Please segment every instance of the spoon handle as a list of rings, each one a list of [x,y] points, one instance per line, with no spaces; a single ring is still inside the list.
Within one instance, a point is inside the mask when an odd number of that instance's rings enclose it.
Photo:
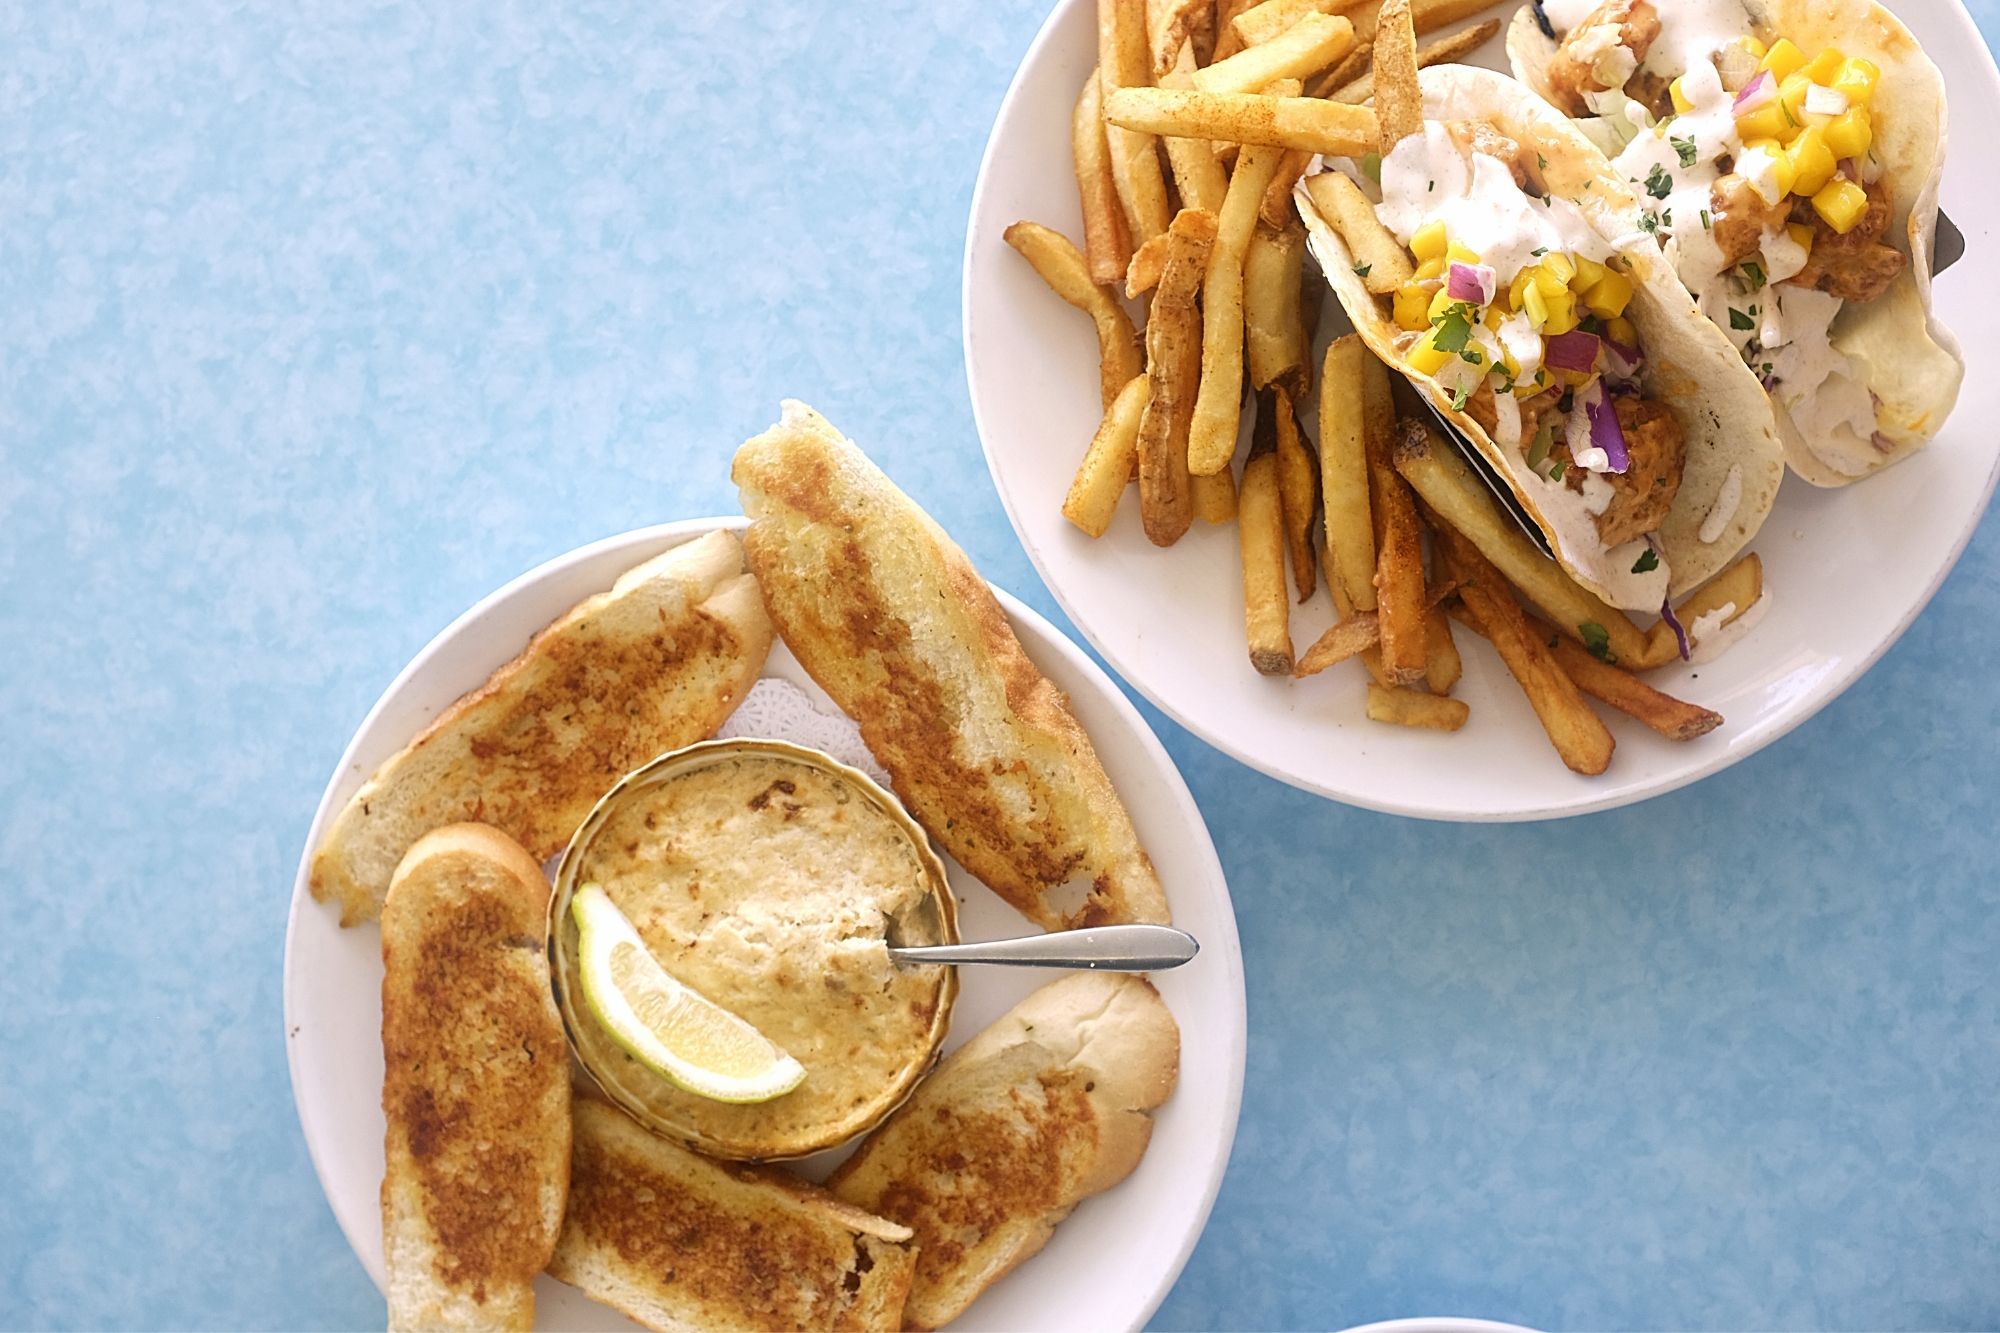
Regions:
[[[971,963],[1138,972],[1169,969],[1186,963],[1199,952],[1199,943],[1189,934],[1165,925],[1123,924],[1092,927],[1009,939],[969,943],[888,948],[892,960],[898,964]]]

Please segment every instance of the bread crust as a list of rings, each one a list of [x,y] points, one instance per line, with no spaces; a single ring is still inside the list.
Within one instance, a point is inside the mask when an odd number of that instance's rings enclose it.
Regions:
[[[851,716],[912,814],[960,864],[1037,924],[1050,929],[1123,921],[1168,922],[1165,893],[1120,800],[1067,700],[1028,658],[985,580],[943,530],[817,412],[787,400],[779,424],[740,447],[731,470],[753,523],[744,544],[772,621],[808,673]],[[1088,887],[1081,905],[1065,906],[1061,890],[1074,884]]]
[[[530,855],[498,829],[470,824],[441,828],[418,840],[397,869],[382,915],[385,1174],[381,1191],[390,1329],[528,1329],[533,1321],[533,1282],[552,1252],[567,1198],[571,1129],[568,1049],[551,991],[546,941],[547,881]]]

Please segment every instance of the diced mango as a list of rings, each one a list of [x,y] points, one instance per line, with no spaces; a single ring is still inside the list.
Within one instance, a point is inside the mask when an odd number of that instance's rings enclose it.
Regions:
[[[1868,208],[1868,200],[1865,190],[1859,185],[1843,178],[1833,180],[1812,196],[1814,210],[1836,233],[1845,234],[1858,223]]]
[[[1445,274],[1446,260],[1441,256],[1423,260],[1415,269],[1415,276],[1418,280],[1443,278]]]
[[[1537,269],[1532,266],[1519,271],[1509,284],[1508,293],[1508,303],[1510,310],[1519,311],[1523,306],[1526,291],[1532,286]]]
[[[1846,60],[1829,85],[1847,96],[1851,105],[1864,106],[1870,101],[1880,74],[1879,68],[1872,62],[1864,58],[1857,57]]]
[[[1528,320],[1531,326],[1538,331],[1544,329],[1548,319],[1549,311],[1546,298],[1540,286],[1531,281],[1521,289],[1521,310]]]
[[[1599,283],[1608,271],[1605,266],[1597,261],[1579,255],[1575,260],[1575,275],[1570,284],[1571,288],[1580,295],[1588,293]]]
[[[1434,331],[1427,331],[1416,342],[1405,356],[1406,365],[1421,374],[1432,375],[1452,359],[1454,354],[1437,348],[1434,342]]]
[[[1684,95],[1681,79],[1675,78],[1669,85],[1669,92],[1671,104],[1677,114],[1685,114],[1693,109],[1693,103]]]
[[[1540,266],[1544,272],[1553,276],[1559,286],[1566,286],[1576,272],[1575,267],[1569,256],[1560,252],[1552,252],[1542,257]]]
[[[1781,82],[1776,100],[1786,124],[1788,133],[1808,123],[1804,106],[1806,95],[1813,82],[1800,72],[1790,76]]]
[[[1588,310],[1603,319],[1610,320],[1621,316],[1632,298],[1634,288],[1630,278],[1615,271],[1607,270],[1599,282],[1590,289],[1583,299]]]
[[[1507,316],[1506,312],[1501,303],[1497,301],[1486,306],[1481,320],[1488,329],[1496,331]]]
[[[1737,39],[1737,44],[1755,57],[1762,59],[1767,53],[1768,49],[1762,41],[1753,35],[1748,35]]]
[[[1845,63],[1845,57],[1837,48],[1827,47],[1806,63],[1802,70],[1812,82],[1831,87],[1833,80]]]
[[[1838,159],[1859,158],[1866,154],[1872,142],[1872,119],[1866,107],[1853,107],[1846,112],[1830,121],[1825,127],[1824,135],[1827,145]]]
[[[1804,66],[1808,60],[1805,55],[1790,39],[1781,37],[1770,46],[1760,61],[1759,68],[1771,72],[1776,79],[1783,80]]]
[[[1635,348],[1639,342],[1636,329],[1629,318],[1621,315],[1607,319],[1605,333],[1612,340],[1628,348]]]
[[[1456,241],[1452,241],[1448,245],[1446,259],[1448,263],[1478,264],[1480,260],[1478,253]]]
[[[1445,222],[1441,220],[1434,220],[1423,225],[1412,235],[1411,250],[1419,261],[1444,258],[1448,248]]]
[[[1557,294],[1545,296],[1547,315],[1542,331],[1550,335],[1568,332],[1576,328],[1580,320],[1576,307],[1576,298],[1566,287]]]
[[[1791,223],[1786,226],[1787,234],[1793,242],[1810,254],[1815,237],[1815,230],[1807,223]]]
[[[1791,162],[1795,175],[1790,187],[1790,192],[1807,196],[1816,195],[1832,177],[1837,165],[1837,159],[1827,144],[1824,131],[1818,127],[1807,127],[1786,147],[1784,159]]]
[[[1430,303],[1430,293],[1418,282],[1407,282],[1396,290],[1393,303],[1394,321],[1400,329],[1420,332],[1428,327],[1428,310]]]
[[[1436,319],[1452,306],[1460,303],[1457,298],[1452,297],[1447,289],[1440,287],[1427,305],[1427,322]]]
[[[1777,142],[1793,129],[1785,110],[1778,100],[1773,100],[1737,118],[1736,123],[1738,131],[1746,142],[1765,140]]]

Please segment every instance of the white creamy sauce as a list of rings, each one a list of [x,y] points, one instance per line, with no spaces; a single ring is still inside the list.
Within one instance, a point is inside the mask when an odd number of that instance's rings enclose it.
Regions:
[[[1543,11],[1551,23],[1559,33],[1564,33],[1579,24],[1599,7],[1603,0],[1545,0]]]
[[[1496,421],[1493,436],[1495,442],[1508,449],[1519,449],[1522,441],[1522,427],[1519,401],[1514,394],[1507,392],[1495,392],[1494,399]]]
[[[1743,473],[1741,464],[1732,464],[1718,493],[1698,532],[1698,539],[1705,544],[1712,544],[1722,537],[1741,502],[1743,486]]]
[[[1593,471],[1585,473],[1581,485],[1581,493],[1585,509],[1594,517],[1603,514],[1609,507],[1615,497],[1615,490],[1611,483]],[[1596,452],[1602,458],[1602,450],[1586,450],[1585,453]]]
[[[1733,621],[1727,620],[1735,611],[1734,603],[1727,603],[1716,612],[1698,618],[1693,625],[1688,627],[1691,644],[1690,663],[1701,664],[1715,660],[1746,635],[1765,617],[1771,602],[1771,593],[1767,587],[1752,605]]]
[[[1713,64],[1703,59],[1683,77],[1683,92],[1691,104],[1690,110],[1635,136],[1613,165],[1631,183],[1644,209],[1659,221],[1655,236],[1689,287],[1698,293],[1722,271],[1723,257],[1712,237],[1712,188],[1720,174],[1719,159],[1742,149],[1733,120],[1733,96],[1722,84]]]
[[[1424,135],[1405,138],[1381,163],[1382,204],[1377,215],[1406,247],[1417,230],[1428,222],[1443,219],[1451,239],[1477,252],[1503,282],[1536,260],[1536,250],[1557,250],[1603,260],[1612,252],[1576,206],[1565,199],[1535,200],[1516,185],[1507,164],[1485,154],[1464,155],[1441,122],[1427,122]]]
[[[1777,381],[1771,393],[1790,414],[1807,443],[1832,466],[1842,467],[1827,451],[1834,448],[1833,436],[1844,427],[1864,447],[1877,428],[1874,401],[1847,357],[1831,344],[1830,325],[1842,306],[1839,298],[1809,289],[1790,286],[1765,291],[1767,300],[1775,290],[1786,337],[1784,344],[1763,353]],[[1732,335],[1740,344],[1743,335]]]
[[[1642,67],[1669,79],[1682,75],[1695,65],[1706,61],[1723,45],[1752,31],[1750,16],[1739,0],[1654,0],[1662,31],[1649,50]]]

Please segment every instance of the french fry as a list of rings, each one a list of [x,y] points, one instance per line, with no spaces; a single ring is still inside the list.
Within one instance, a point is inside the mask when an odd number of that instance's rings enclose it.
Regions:
[[[1499,20],[1492,19],[1419,48],[1416,53],[1417,67],[1421,69],[1437,64],[1458,62],[1496,34],[1499,28]],[[1367,72],[1337,84],[1326,94],[1331,100],[1359,104],[1373,97],[1373,73]]]
[[[1600,661],[1587,650],[1543,622],[1530,619],[1531,627],[1549,647],[1557,663],[1584,693],[1632,717],[1671,741],[1686,741],[1704,735],[1721,725],[1724,719],[1719,713],[1666,695],[1620,667]]]
[[[1228,58],[1244,48],[1244,43],[1234,24],[1234,17],[1256,4],[1259,0],[1217,0],[1216,11],[1217,28],[1215,42],[1206,60],[1202,64],[1212,64]]]
[[[1264,0],[1237,14],[1231,21],[1237,36],[1244,46],[1253,47],[1277,37],[1309,14],[1336,14],[1359,0]]]
[[[1270,415],[1260,415],[1253,433],[1253,444],[1245,466],[1239,502],[1239,541],[1242,563],[1247,638],[1251,662],[1258,672],[1268,675],[1290,675],[1293,668],[1293,651],[1289,633],[1289,599],[1285,579],[1285,538],[1275,421]]]
[[[1449,619],[1437,604],[1433,604],[1426,609],[1425,618],[1428,657],[1425,681],[1426,688],[1434,695],[1447,695],[1462,676],[1462,661],[1451,633]]]
[[[1374,610],[1364,611],[1357,610],[1349,599],[1339,579],[1334,576],[1333,562],[1328,551],[1322,549],[1321,566],[1326,575],[1328,590],[1336,609],[1339,623],[1344,623],[1351,619],[1373,618],[1374,622],[1374,638],[1367,647],[1358,652],[1359,659],[1375,682],[1387,688],[1392,685],[1384,670],[1379,649],[1379,618]]]
[[[1302,149],[1334,156],[1356,157],[1375,150],[1378,137],[1375,113],[1370,109],[1302,97],[1277,97],[1253,93],[1222,93],[1159,88],[1122,88],[1106,97],[1105,117],[1111,124],[1147,134]]]
[[[1237,518],[1239,511],[1238,490],[1231,470],[1226,468],[1214,474],[1191,476],[1190,483],[1194,517],[1211,525],[1226,523]]]
[[[1153,289],[1157,285],[1170,244],[1168,234],[1162,233],[1148,241],[1134,252],[1124,277],[1126,297],[1133,298]]]
[[[1314,97],[1327,98],[1331,92],[1349,83],[1371,68],[1373,44],[1372,38],[1359,39],[1353,49],[1336,65],[1306,84],[1305,95]],[[1328,100],[1347,100],[1334,98]]]
[[[1307,15],[1277,37],[1196,71],[1191,80],[1197,90],[1221,93],[1251,93],[1281,79],[1305,79],[1336,64],[1354,45],[1352,25],[1346,18],[1315,13]]]
[[[1200,367],[1201,337],[1197,294],[1217,229],[1215,215],[1202,210],[1183,209],[1169,228],[1170,250],[1154,295],[1146,332],[1146,371],[1151,387],[1139,429],[1139,474],[1142,524],[1149,540],[1162,547],[1175,543],[1193,520],[1193,502],[1187,460],[1187,434]]]
[[[1117,504],[1131,478],[1138,455],[1138,433],[1143,412],[1152,390],[1148,377],[1140,373],[1126,383],[1104,415],[1061,507],[1064,517],[1092,538],[1101,537],[1111,522]]]
[[[1374,41],[1373,66],[1379,130],[1378,150],[1386,157],[1400,140],[1423,131],[1422,96],[1419,84],[1411,0],[1384,0]]]
[[[1091,279],[1098,284],[1115,284],[1124,274],[1133,249],[1111,171],[1105,124],[1102,119],[1101,82],[1094,69],[1078,97],[1072,116],[1072,154],[1083,217],[1085,249]]]
[[[1334,597],[1341,618],[1300,656],[1293,675],[1302,678],[1319,672],[1342,661],[1364,655],[1371,659],[1370,670],[1379,682],[1384,677],[1379,667],[1379,654],[1373,653],[1380,641],[1380,617],[1377,611],[1355,611],[1346,605],[1343,596],[1336,591]],[[1458,590],[1457,579],[1447,577],[1426,588],[1426,614],[1443,617],[1442,604]],[[1450,657],[1454,665],[1451,682],[1455,684],[1458,661],[1454,644]],[[1426,683],[1434,693],[1446,693],[1432,684],[1432,677],[1427,674]]]
[[[1171,220],[1156,144],[1149,133],[1112,123],[1107,126],[1107,145],[1114,184],[1125,213],[1132,243],[1137,246],[1166,230]],[[1107,107],[1119,90],[1146,90],[1151,82],[1151,63],[1148,55],[1146,0],[1098,0],[1100,82]]]
[[[1761,559],[1753,552],[1747,553],[1684,600],[1675,613],[1684,627],[1691,627],[1696,620],[1726,606],[1734,607],[1723,622],[1727,625],[1748,610],[1762,595]],[[1663,619],[1650,629],[1644,656],[1637,660],[1640,669],[1652,669],[1678,659],[1678,641],[1668,623]]]
[[[1337,170],[1327,170],[1306,178],[1305,189],[1315,209],[1340,233],[1352,256],[1354,270],[1369,291],[1377,295],[1392,294],[1412,277],[1415,271],[1408,251],[1380,219],[1373,204],[1350,177]]]
[[[1279,482],[1287,550],[1300,603],[1311,597],[1317,582],[1314,548],[1310,533],[1318,502],[1318,467],[1311,446],[1303,437],[1289,393],[1279,386],[1259,394],[1257,429],[1261,429],[1267,416],[1274,420]]]
[[[1341,595],[1336,598],[1357,611],[1374,611],[1377,605],[1373,579],[1377,561],[1371,506],[1365,423],[1365,377],[1381,370],[1358,334],[1348,334],[1328,345],[1322,369],[1319,408],[1322,507],[1329,558],[1328,580]]]
[[[1102,405],[1107,408],[1130,378],[1143,370],[1137,334],[1128,315],[1112,294],[1093,282],[1085,258],[1065,236],[1039,224],[1020,220],[1002,234],[1007,243],[1021,253],[1058,296],[1093,319],[1100,346],[1100,385]]]
[[[1523,595],[1567,635],[1583,642],[1585,624],[1603,628],[1614,661],[1646,662],[1647,638],[1626,616],[1571,579],[1554,560],[1542,554],[1517,527],[1512,517],[1501,512],[1485,487],[1453,449],[1427,431],[1420,437],[1398,440],[1393,464],[1438,518],[1433,530],[1450,528],[1465,536]]]
[[[1421,35],[1449,25],[1493,6],[1493,0],[1411,0],[1412,25],[1416,34]],[[1380,13],[1385,7],[1385,0],[1364,0],[1344,12],[1356,28],[1357,40],[1373,40],[1377,34]]]
[[[1405,688],[1389,688],[1370,682],[1367,688],[1367,715],[1371,720],[1409,727],[1457,732],[1469,718],[1469,706],[1463,701]]]
[[[1387,458],[1371,454],[1368,460],[1371,510],[1374,518],[1377,555],[1375,580],[1384,669],[1394,684],[1413,685],[1424,679],[1428,662],[1428,632],[1426,627],[1421,531],[1413,497]],[[1406,423],[1410,428],[1421,429],[1416,423]]]
[[[1208,256],[1202,296],[1203,358],[1201,379],[1189,437],[1189,469],[1196,475],[1210,475],[1227,468],[1236,449],[1243,392],[1243,298],[1244,260],[1264,190],[1280,153],[1274,148],[1259,146],[1246,149],[1235,168],[1218,222],[1217,238]]]
[[[1147,31],[1152,73],[1156,78],[1174,67],[1179,52],[1188,45],[1196,24],[1204,11],[1212,11],[1213,0],[1147,0]]]
[[[1161,139],[1183,207],[1196,207],[1219,214],[1226,195],[1228,176],[1209,141],[1172,136]],[[1184,46],[1173,69],[1160,80],[1162,87],[1188,90],[1196,67],[1191,46]]]
[[[1565,673],[1531,625],[1502,576],[1468,537],[1447,527],[1435,533],[1454,575],[1461,579],[1458,594],[1473,624],[1487,637],[1528,698],[1550,740],[1569,769],[1588,776],[1600,775],[1608,766],[1615,744],[1608,730],[1584,700],[1576,683]]]
[[[1252,387],[1260,390],[1278,384],[1296,404],[1311,389],[1310,347],[1301,306],[1302,273],[1305,248],[1305,230],[1295,219],[1288,219],[1289,225],[1277,230],[1259,224],[1254,230],[1245,256],[1243,294],[1246,350]]]

